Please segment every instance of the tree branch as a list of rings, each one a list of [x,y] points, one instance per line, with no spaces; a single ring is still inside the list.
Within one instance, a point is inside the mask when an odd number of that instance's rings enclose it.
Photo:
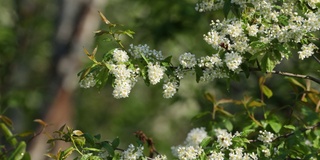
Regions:
[[[312,56],[320,65],[320,60],[313,54]]]
[[[320,79],[318,79],[312,76],[306,75],[296,74],[287,72],[277,71],[273,71],[269,72],[266,73],[269,73],[276,74],[285,76],[294,77],[305,79],[308,79],[313,81],[319,84],[320,84]]]

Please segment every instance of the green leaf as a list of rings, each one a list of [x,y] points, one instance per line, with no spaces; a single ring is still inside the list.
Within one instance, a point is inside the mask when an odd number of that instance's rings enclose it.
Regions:
[[[273,130],[274,132],[279,133],[280,129],[281,131],[282,125],[281,124],[275,121],[272,120],[268,122],[268,123]]]
[[[253,48],[257,48],[261,49],[266,47],[267,46],[264,42],[258,41],[254,41],[250,43],[250,46]]]
[[[231,0],[225,0],[223,8],[224,17],[227,18],[228,15],[231,9]]]
[[[89,143],[90,145],[94,145],[95,144],[94,137],[92,135],[85,133],[84,136],[88,144]]]
[[[13,153],[10,155],[9,160],[21,160],[23,158],[26,151],[26,143],[23,141],[22,141],[18,144],[17,148],[15,148]]]
[[[265,54],[261,61],[261,68],[263,72],[271,72],[274,68],[276,66],[276,62],[274,61],[270,58],[270,54]]]
[[[201,68],[197,65],[195,66],[196,78],[196,82],[199,83],[200,79],[203,75],[203,72]]]
[[[263,93],[265,95],[269,98],[272,97],[273,93],[272,90],[270,90],[267,86],[262,84],[261,86],[260,86]]]
[[[232,131],[233,127],[233,125],[230,120],[226,119],[224,119],[224,122],[223,120],[224,125],[228,131]]]
[[[201,141],[200,145],[203,149],[205,147],[211,142],[212,138],[211,137],[207,137],[205,138]]]
[[[289,80],[291,83],[302,88],[302,89],[306,90],[306,87],[296,80],[294,78],[290,77],[285,77],[285,79]]]
[[[199,113],[191,119],[191,121],[195,121],[207,115],[211,115],[211,112],[207,111],[205,112],[203,112]]]
[[[163,61],[162,59],[161,65],[165,67],[170,67],[171,66],[171,62],[172,56],[170,56],[166,57]]]
[[[103,141],[105,142],[100,143],[102,144],[102,148],[103,147],[107,150],[110,155],[110,156],[114,156],[115,152],[114,153],[114,148],[111,146],[109,142]]]
[[[96,152],[100,152],[102,150],[95,148],[90,148],[86,147],[82,149],[85,150]]]
[[[117,136],[117,138],[113,140],[111,144],[112,144],[112,146],[114,149],[118,147],[120,143],[120,140]]]
[[[125,30],[127,31],[123,31],[123,35],[124,34],[128,36],[133,39],[133,34],[136,33],[130,30]]]
[[[297,128],[293,125],[284,125],[283,127],[287,129],[294,130]]]

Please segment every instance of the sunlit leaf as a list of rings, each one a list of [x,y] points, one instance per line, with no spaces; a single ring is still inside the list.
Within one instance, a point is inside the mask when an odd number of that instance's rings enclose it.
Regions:
[[[282,125],[281,124],[275,121],[269,121],[268,123],[273,130],[274,132],[279,133],[280,129],[281,131]]]
[[[272,97],[273,93],[272,90],[270,90],[267,86],[263,85],[261,85],[261,89],[264,95],[266,95],[268,98]]]
[[[74,129],[73,134],[77,136],[82,136],[83,134],[83,132],[79,130],[75,130]]]
[[[287,129],[294,130],[297,128],[293,125],[284,125],[283,127]]]
[[[296,80],[294,78],[290,77],[285,77],[285,79],[289,80],[291,83],[304,89],[305,91],[306,89],[306,87]]]

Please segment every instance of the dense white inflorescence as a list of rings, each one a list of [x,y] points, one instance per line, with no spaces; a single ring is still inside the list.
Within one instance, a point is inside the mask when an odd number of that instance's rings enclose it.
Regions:
[[[228,19],[216,20],[211,21],[211,28],[203,37],[204,41],[210,45],[215,52],[202,57],[196,58],[196,54],[184,53],[179,56],[179,66],[174,66],[170,61],[170,57],[165,59],[161,51],[153,50],[146,44],[135,45],[131,44],[129,50],[119,49],[115,49],[112,54],[112,57],[105,62],[110,72],[116,78],[113,82],[114,90],[113,95],[117,98],[124,98],[128,96],[138,77],[143,77],[143,79],[153,85],[158,84],[164,79],[163,90],[163,97],[170,98],[177,92],[180,82],[187,73],[197,74],[197,81],[204,82],[212,81],[217,78],[229,78],[240,73],[242,68],[251,68],[252,63],[250,61],[257,60],[262,71],[271,71],[281,60],[290,56],[292,50],[298,50],[299,59],[303,60],[313,55],[319,49],[313,42],[312,33],[320,30],[320,10],[316,8],[320,0],[307,0],[303,2],[295,0],[232,0],[228,1],[220,0],[201,0],[196,5],[196,10],[200,12],[213,11],[220,9],[229,10],[225,5],[237,6],[239,16],[232,9],[228,12],[235,14],[234,16],[228,16]],[[85,78],[80,81],[80,86],[84,88],[89,88],[95,86],[98,81],[94,79],[98,77],[90,73]],[[298,4],[304,5],[308,4],[308,8],[302,11]],[[271,63],[261,62],[264,60],[271,60]]]

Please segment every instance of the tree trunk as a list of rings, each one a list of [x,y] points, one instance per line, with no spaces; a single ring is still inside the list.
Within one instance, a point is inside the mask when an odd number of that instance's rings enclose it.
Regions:
[[[58,0],[60,10],[57,25],[57,31],[54,43],[52,70],[53,74],[51,86],[55,94],[52,102],[48,107],[43,120],[50,125],[43,132],[50,134],[59,129],[62,125],[67,124],[68,126],[72,126],[73,122],[72,123],[74,108],[72,100],[74,91],[78,85],[77,73],[80,70],[85,54],[83,54],[83,47],[88,47],[92,44],[94,36],[93,32],[99,27],[100,22],[100,18],[97,11],[102,10],[108,0]],[[32,140],[28,149],[31,156],[32,160],[41,160],[45,159],[44,153],[47,153],[48,146],[47,142],[48,138],[45,134],[41,134]],[[60,148],[65,150],[66,146],[62,143],[57,143],[51,152],[55,154]]]

